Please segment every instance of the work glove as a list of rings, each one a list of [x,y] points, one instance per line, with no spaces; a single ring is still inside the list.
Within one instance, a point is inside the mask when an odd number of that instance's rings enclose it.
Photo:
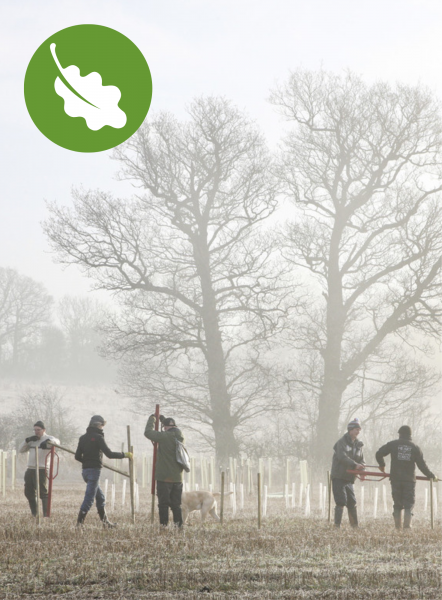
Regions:
[[[379,470],[383,473],[385,473],[385,466],[379,466]]]
[[[51,447],[50,442],[49,440],[45,440],[40,444],[40,448],[43,449],[50,449]]]
[[[124,452],[124,457],[129,459],[132,460],[133,458],[133,453],[131,452]]]
[[[365,469],[365,465],[359,463],[357,464],[356,465],[356,470],[361,470]]]
[[[26,443],[38,441],[39,440],[38,436],[35,435],[33,436],[28,437],[25,439]]]
[[[439,480],[440,479],[436,476],[435,475],[432,479],[432,482],[437,483]]]
[[[163,423],[165,419],[166,418],[162,415],[159,415],[159,420],[163,425]]]

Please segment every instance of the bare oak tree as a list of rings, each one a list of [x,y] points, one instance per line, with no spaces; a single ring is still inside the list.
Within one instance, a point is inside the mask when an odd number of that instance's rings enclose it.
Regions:
[[[318,461],[331,448],[338,434],[339,417],[349,405],[347,394],[356,380],[362,380],[370,373],[389,387],[385,370],[393,361],[398,341],[421,348],[424,336],[438,336],[442,314],[440,273],[442,248],[441,163],[441,125],[439,104],[427,90],[400,85],[393,87],[380,82],[369,87],[351,72],[341,77],[321,71],[316,73],[299,70],[291,75],[287,83],[273,93],[271,100],[294,128],[286,138],[278,175],[295,203],[296,218],[289,231],[289,257],[296,266],[307,269],[312,285],[312,301],[306,313],[300,345],[319,354],[322,359],[321,375],[315,393],[318,403],[315,450]]]
[[[18,372],[20,352],[24,340],[33,337],[41,327],[49,322],[51,317],[52,298],[47,292],[43,284],[23,275],[19,274],[16,270],[8,268],[0,268],[0,347],[8,346],[14,373]]]
[[[267,371],[261,359],[270,338],[280,329],[286,310],[283,294],[288,292],[281,269],[276,268],[270,236],[258,234],[258,229],[276,210],[276,186],[269,173],[270,159],[263,140],[254,125],[224,99],[207,98],[194,101],[189,110],[189,121],[182,124],[166,113],[149,120],[114,155],[122,166],[121,177],[132,180],[143,192],[131,201],[120,201],[100,192],[75,194],[73,211],[52,205],[46,231],[61,262],[79,264],[96,280],[97,286],[116,293],[121,303],[119,314],[107,324],[109,339],[105,349],[107,355],[123,359],[126,387],[139,401],[139,407],[145,412],[158,400],[202,424],[199,428],[204,435],[211,428],[219,462],[239,452],[235,428],[268,407]]]

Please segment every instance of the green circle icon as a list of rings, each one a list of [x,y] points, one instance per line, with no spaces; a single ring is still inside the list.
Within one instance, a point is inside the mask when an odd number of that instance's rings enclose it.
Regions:
[[[118,31],[103,26],[90,24],[73,26],[59,31],[47,39],[36,51],[30,61],[25,75],[24,92],[27,109],[35,125],[46,137],[59,146],[78,152],[100,152],[117,146],[133,135],[142,123],[149,109],[152,95],[152,80],[148,65],[143,55],[134,43]]]

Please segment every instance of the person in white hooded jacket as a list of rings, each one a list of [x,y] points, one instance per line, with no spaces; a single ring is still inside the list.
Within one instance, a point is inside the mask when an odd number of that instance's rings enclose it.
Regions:
[[[46,457],[50,451],[51,446],[46,442],[50,441],[59,445],[61,441],[53,436],[47,435],[44,423],[38,420],[34,425],[34,435],[26,438],[19,448],[20,453],[29,452],[27,469],[25,473],[24,482],[24,494],[28,500],[32,515],[37,516],[36,485],[37,481],[36,472],[36,465],[35,448],[38,447],[38,475],[40,495],[43,511],[43,516],[47,517],[48,489],[48,484],[46,476]]]

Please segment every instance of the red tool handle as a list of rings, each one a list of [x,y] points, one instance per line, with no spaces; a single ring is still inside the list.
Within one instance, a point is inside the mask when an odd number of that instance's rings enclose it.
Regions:
[[[347,469],[347,473],[354,475],[363,481],[364,480],[369,480],[380,481],[385,478],[390,477],[390,474],[379,471],[380,472],[375,472],[359,470],[355,470]],[[419,480],[429,481],[429,478],[421,476],[416,476],[416,479]],[[375,477],[375,479],[368,479],[368,477]]]
[[[155,495],[155,471],[157,452],[157,447],[158,445],[155,441],[153,444],[154,447],[153,452],[152,476],[151,492],[152,496]],[[156,419],[155,426],[155,431],[158,431],[159,427],[160,404],[156,404],[155,415]]]
[[[59,459],[58,455],[55,451],[55,447],[51,445],[51,450],[46,456],[45,463],[46,467],[45,472],[46,472],[46,476],[49,482],[48,487],[47,517],[51,516],[52,490],[52,484],[53,480],[57,477],[58,473],[59,463]],[[54,465],[55,457],[57,460],[57,470],[54,476]],[[49,460],[49,476],[47,472],[48,468],[48,458]]]

